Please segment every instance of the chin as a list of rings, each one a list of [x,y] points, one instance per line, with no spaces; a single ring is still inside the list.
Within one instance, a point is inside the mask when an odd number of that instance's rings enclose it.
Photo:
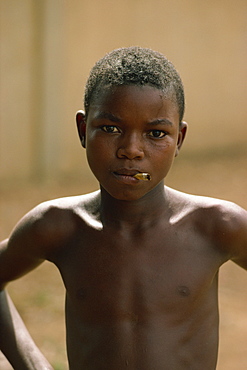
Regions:
[[[122,201],[127,201],[125,202],[132,201],[136,201],[140,199],[145,196],[146,192],[145,194],[138,192],[134,192],[133,190],[127,191],[119,191],[117,192],[113,190],[113,191],[108,190],[103,187],[102,187],[107,194],[111,197],[117,200]]]
[[[142,196],[136,196],[138,195],[134,196],[133,194],[129,195],[127,194],[120,194],[122,195],[118,194],[117,195],[115,194],[109,194],[115,199],[121,201],[131,202],[132,201],[136,201],[142,198]]]

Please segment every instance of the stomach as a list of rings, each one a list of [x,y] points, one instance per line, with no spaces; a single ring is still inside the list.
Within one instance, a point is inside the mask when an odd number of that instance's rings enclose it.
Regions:
[[[135,318],[108,321],[95,324],[82,322],[78,325],[78,320],[73,316],[67,315],[67,346],[69,365],[70,370],[146,370],[215,370],[217,361],[218,343],[218,322],[217,318],[204,317],[204,321],[198,320],[198,316],[194,319],[173,321],[160,316],[150,318],[146,320],[139,320]]]

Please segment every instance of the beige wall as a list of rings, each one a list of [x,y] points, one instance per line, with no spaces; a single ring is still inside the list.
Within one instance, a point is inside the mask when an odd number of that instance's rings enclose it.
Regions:
[[[85,164],[85,157],[77,139],[74,118],[75,111],[82,107],[83,90],[88,72],[97,59],[114,48],[136,44],[161,51],[171,59],[180,72],[185,86],[187,105],[185,118],[190,124],[190,130],[184,150],[184,155],[191,152],[228,150],[232,153],[246,146],[247,99],[247,24],[246,20],[247,4],[246,0],[208,0],[207,2],[195,0],[66,0],[45,0],[41,1],[23,0],[0,0],[1,44],[1,68],[0,179],[48,175],[52,177],[60,173],[74,172]]]

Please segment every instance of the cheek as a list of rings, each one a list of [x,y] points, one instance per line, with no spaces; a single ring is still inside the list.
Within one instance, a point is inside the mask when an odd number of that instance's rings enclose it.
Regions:
[[[154,172],[156,172],[158,177],[166,177],[166,176],[170,169],[172,165],[175,158],[176,150],[176,146],[175,144],[174,146],[172,142],[168,142],[165,144],[156,146],[155,150],[152,151],[151,159]]]
[[[95,138],[91,141],[89,137],[87,140],[86,147],[86,154],[88,163],[93,173],[99,181],[99,176],[101,177],[102,173],[105,173],[106,171],[109,167],[109,163],[112,158],[113,154],[113,149],[106,140],[100,140],[96,138]]]
[[[114,145],[114,141],[109,139],[107,135],[101,135],[100,133],[92,132],[86,137],[86,143],[87,147],[92,154],[99,154],[105,153],[103,154],[112,153],[113,155]]]
[[[149,152],[155,160],[163,162],[171,161],[175,156],[176,150],[176,144],[175,140],[171,139],[167,139],[165,142],[159,143],[160,142],[152,144],[152,147],[149,148]]]

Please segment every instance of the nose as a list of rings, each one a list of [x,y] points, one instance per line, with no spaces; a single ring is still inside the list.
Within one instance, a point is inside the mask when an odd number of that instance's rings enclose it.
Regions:
[[[117,150],[117,154],[118,158],[137,159],[142,159],[144,156],[143,139],[141,138],[136,134],[133,134],[129,135],[124,135],[124,136],[119,144],[119,146]]]

